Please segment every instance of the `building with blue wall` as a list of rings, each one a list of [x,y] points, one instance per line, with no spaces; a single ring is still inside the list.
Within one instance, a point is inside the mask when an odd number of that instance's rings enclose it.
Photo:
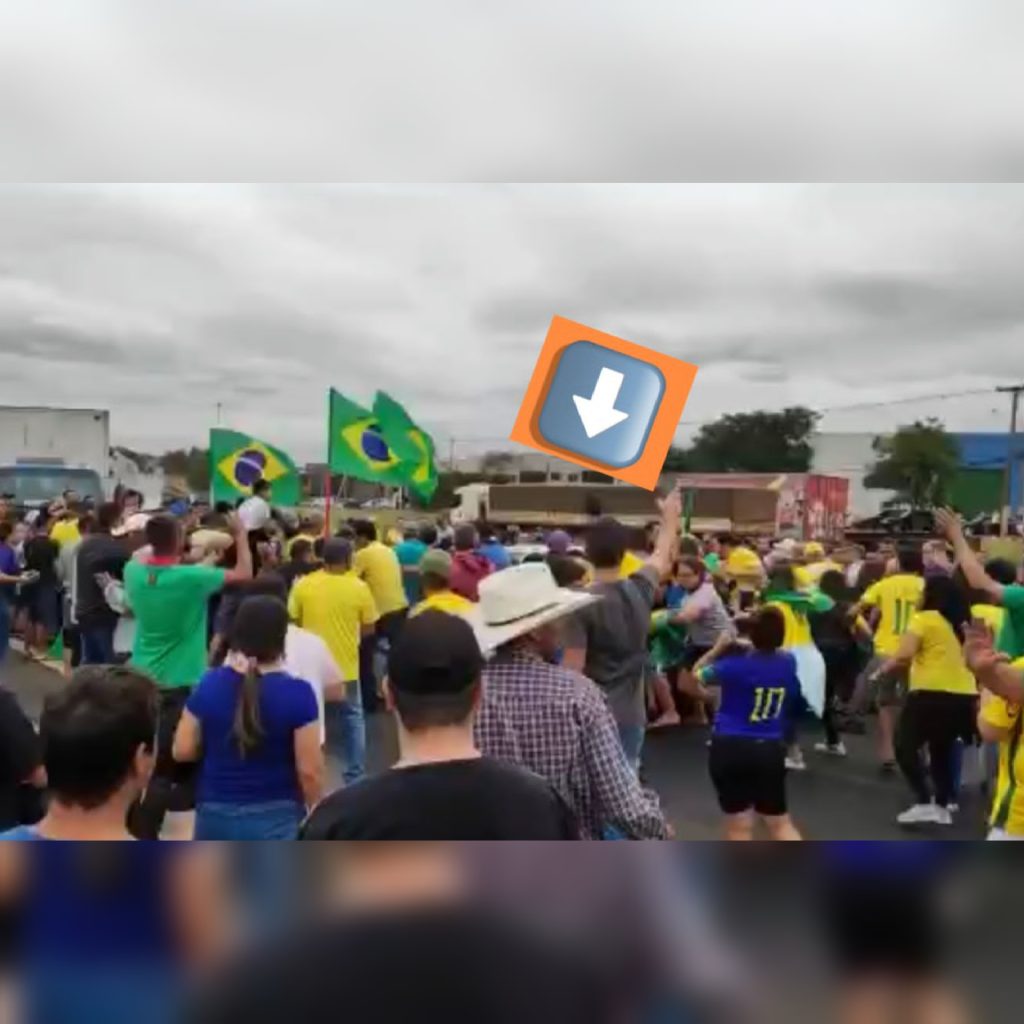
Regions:
[[[956,433],[955,437],[960,447],[961,463],[969,482],[970,474],[976,474],[978,487],[988,489],[997,475],[1001,478],[1009,460],[1011,467],[1011,505],[1015,510],[1024,507],[1024,433],[1015,435],[1012,454],[1010,446],[1010,435],[1006,433]]]

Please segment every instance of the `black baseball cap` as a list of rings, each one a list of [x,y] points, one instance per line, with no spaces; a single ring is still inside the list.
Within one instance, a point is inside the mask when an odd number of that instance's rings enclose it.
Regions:
[[[484,665],[484,659],[472,627],[462,618],[438,611],[428,610],[407,620],[401,629],[397,643],[391,649],[388,665],[389,682],[396,690],[424,696],[461,693],[480,678]]]

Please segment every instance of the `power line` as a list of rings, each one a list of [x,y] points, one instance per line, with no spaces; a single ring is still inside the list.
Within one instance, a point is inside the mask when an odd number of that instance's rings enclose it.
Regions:
[[[828,407],[818,407],[813,410],[823,416],[833,413],[881,408],[893,405],[899,405],[912,404],[923,401],[935,401],[987,394],[992,395],[995,389],[990,387],[950,392],[910,396],[902,398],[881,400]],[[703,425],[715,421],[714,420],[684,420],[680,422],[681,426]]]
[[[890,406],[912,404],[924,401],[937,401],[996,393],[997,388],[987,387],[948,392],[909,396],[901,398],[879,400],[826,407],[818,407],[813,410],[823,416],[834,413],[865,410]],[[449,441],[451,445],[501,443],[508,442],[508,437],[451,437]],[[715,417],[701,420],[681,420],[679,426],[700,426],[714,422]]]

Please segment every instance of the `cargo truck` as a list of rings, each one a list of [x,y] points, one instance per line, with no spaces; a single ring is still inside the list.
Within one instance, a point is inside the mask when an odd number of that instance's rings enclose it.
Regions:
[[[36,508],[69,490],[94,502],[101,502],[112,490],[110,475],[110,434],[109,413],[104,410],[0,406],[0,493],[22,508]]]
[[[744,535],[791,536],[804,539],[840,538],[845,524],[848,485],[845,480],[804,474],[685,474],[679,477],[668,475],[662,479],[661,493],[680,480],[686,493],[691,531],[698,534],[732,532]],[[643,530],[658,520],[656,493],[626,485],[573,484],[495,484],[477,483],[457,489],[459,503],[452,513],[452,522],[483,522],[502,527],[515,526],[526,529],[581,529],[600,516],[612,516],[631,528]]]

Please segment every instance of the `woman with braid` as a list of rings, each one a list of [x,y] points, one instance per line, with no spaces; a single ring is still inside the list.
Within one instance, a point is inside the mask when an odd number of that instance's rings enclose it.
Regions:
[[[173,756],[180,762],[200,761],[195,838],[199,840],[250,840],[295,839],[305,814],[322,796],[324,772],[318,704],[311,685],[286,673],[284,665],[288,618],[284,603],[273,596],[248,597],[238,610],[231,633],[231,655],[224,666],[209,671],[189,698],[174,740]]]

